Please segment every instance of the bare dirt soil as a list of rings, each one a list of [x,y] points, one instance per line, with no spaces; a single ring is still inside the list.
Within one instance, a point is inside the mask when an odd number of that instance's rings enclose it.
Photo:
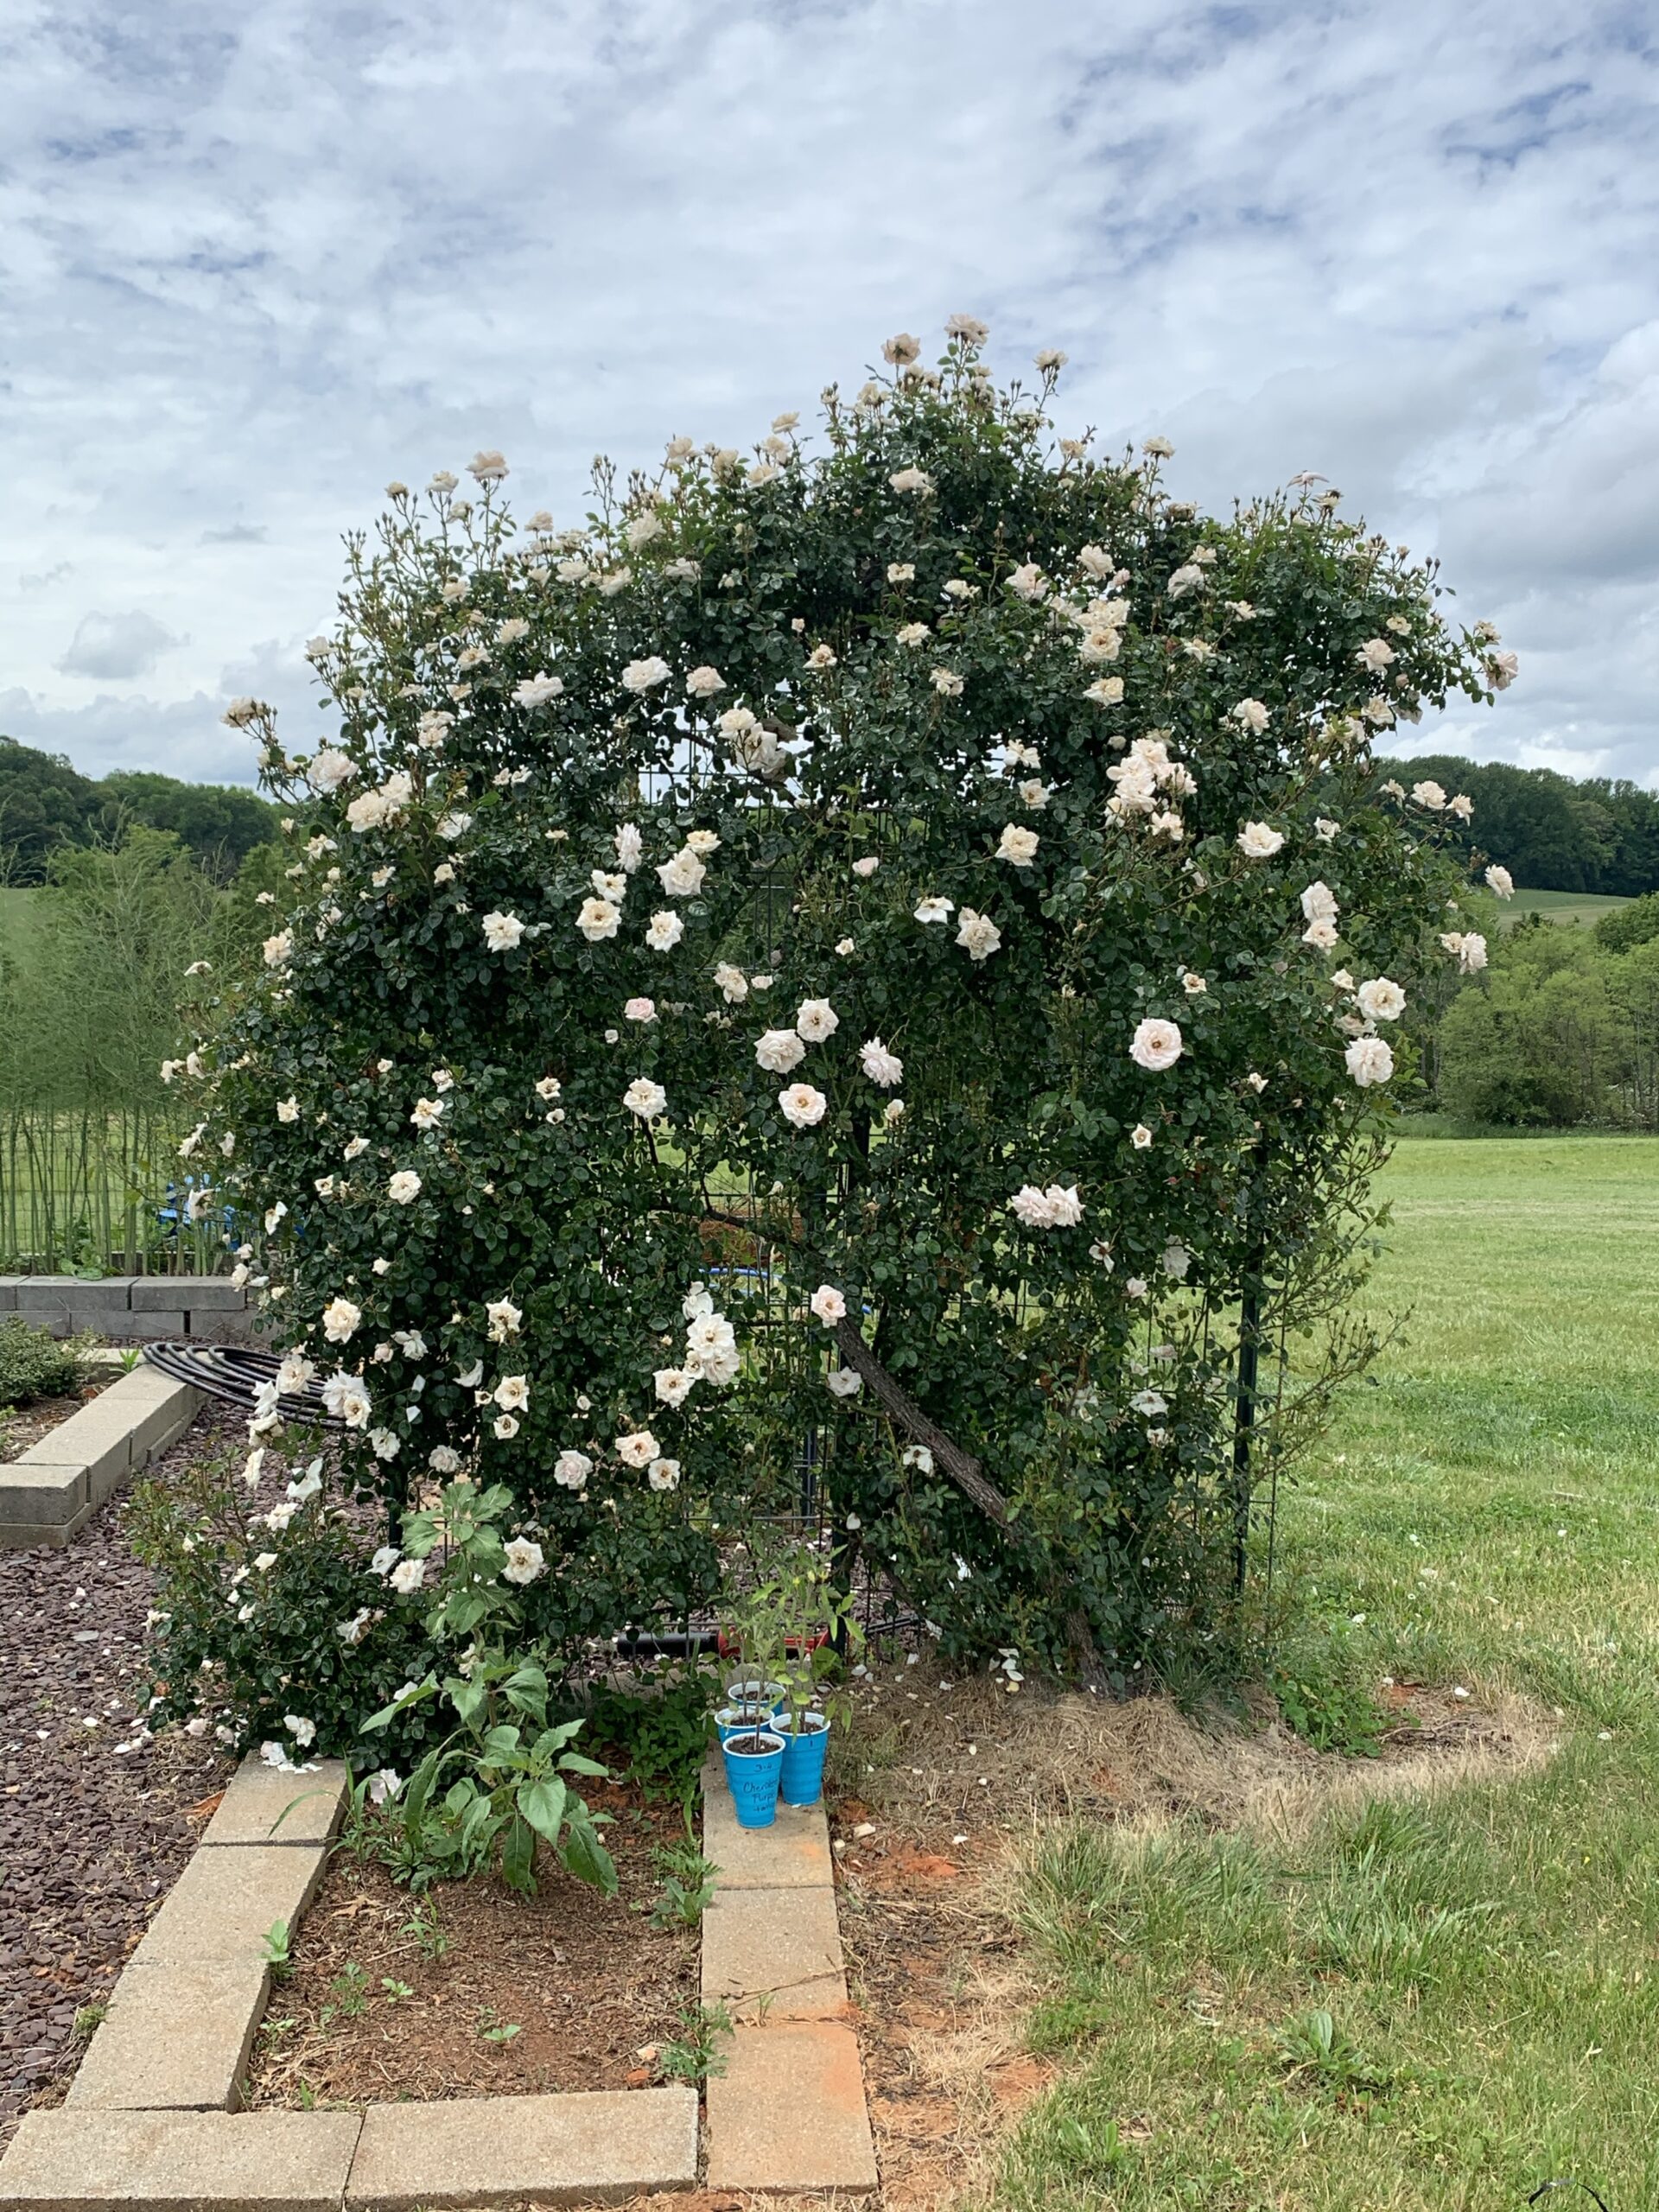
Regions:
[[[684,1837],[679,1808],[646,1802],[629,1789],[593,1784],[589,1804],[614,1816],[604,1836],[619,1869],[620,1893],[611,1899],[571,1878],[543,1852],[535,1897],[512,1891],[494,1876],[437,1885],[423,1898],[394,1885],[383,1866],[340,1849],[298,1932],[292,1978],[275,1987],[252,2061],[250,2102],[256,2106],[359,2105],[369,2101],[645,2087],[660,2077],[663,2050],[684,2034],[683,2013],[697,1997],[696,1932],[653,1929],[648,1909],[661,1885],[652,1847]]]

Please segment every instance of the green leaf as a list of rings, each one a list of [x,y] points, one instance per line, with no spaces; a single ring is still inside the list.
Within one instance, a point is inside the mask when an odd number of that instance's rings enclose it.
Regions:
[[[535,1887],[533,1869],[536,1837],[535,1831],[527,1821],[516,1815],[508,1821],[502,1852],[502,1875],[509,1886],[524,1892],[532,1892]]]
[[[562,1862],[572,1875],[608,1896],[616,1894],[619,1885],[615,1866],[591,1827],[573,1818],[558,1852]]]
[[[516,1802],[518,1812],[550,1843],[556,1847],[564,1821],[568,1794],[566,1786],[556,1778],[541,1778],[521,1784],[518,1789]]]

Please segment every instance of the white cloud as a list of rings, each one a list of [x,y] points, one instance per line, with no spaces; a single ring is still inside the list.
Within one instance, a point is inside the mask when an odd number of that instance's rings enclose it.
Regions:
[[[246,10],[198,0],[125,22],[93,0],[27,0],[8,58],[15,143],[0,197],[11,382],[0,451],[9,491],[0,606],[13,614],[0,727],[130,755],[163,747],[193,772],[249,776],[249,747],[212,723],[234,669],[255,658],[310,739],[301,644],[332,607],[341,531],[371,518],[382,485],[502,446],[520,499],[573,517],[593,452],[641,459],[677,430],[744,443],[833,377],[855,382],[890,330],[937,331],[953,308],[984,314],[1003,370],[1056,343],[1071,355],[1061,408],[1112,444],[1159,428],[1175,439],[1177,486],[1218,503],[1317,467],[1389,533],[1441,553],[1461,611],[1497,620],[1523,671],[1495,712],[1410,733],[1410,743],[1652,774],[1659,497],[1659,290],[1653,264],[1655,61],[1617,7],[1546,8],[1542,0],[1290,0],[1270,11],[1131,0],[1109,12],[1060,0],[845,0],[780,11],[757,0],[554,0],[457,15],[435,1]],[[125,656],[149,696],[128,699],[65,644],[90,608],[143,608],[175,645]]]
[[[150,615],[140,610],[113,615],[94,611],[85,615],[77,626],[72,642],[55,666],[63,674],[105,680],[130,678],[150,673],[163,653],[186,641],[175,638]]]

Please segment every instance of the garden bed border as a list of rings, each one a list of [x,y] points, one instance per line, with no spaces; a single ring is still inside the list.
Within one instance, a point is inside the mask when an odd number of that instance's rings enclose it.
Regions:
[[[144,1470],[184,1433],[204,1401],[202,1393],[147,1365],[124,1374],[9,1464],[0,1465],[0,1550],[66,1545],[96,1510],[135,1474]]]
[[[241,2110],[247,2055],[270,1990],[264,1935],[278,1919],[293,1929],[319,1885],[348,1797],[346,1770],[336,1761],[285,1773],[250,1755],[237,1771],[191,1859],[126,1965],[61,2107],[26,2113],[0,2165],[0,2211],[58,2212],[417,2212],[418,2208],[613,2202],[697,2183],[698,2094],[688,2087],[379,2104],[361,2112]],[[704,1772],[704,1851],[721,1869],[702,1927],[703,2001],[727,2004],[736,2021],[724,2071],[707,2082],[708,2185],[755,2192],[867,2194],[877,2185],[874,2152],[836,1920],[833,1866],[823,1808],[780,1809],[775,1828],[740,1830],[717,1761]]]

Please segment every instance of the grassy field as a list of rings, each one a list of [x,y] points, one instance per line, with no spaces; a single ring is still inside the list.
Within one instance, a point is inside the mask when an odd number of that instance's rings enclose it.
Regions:
[[[1227,2212],[1509,2212],[1554,2176],[1592,2183],[1611,2212],[1659,2205],[1659,1150],[1652,1141],[1566,1138],[1516,1145],[1427,1139],[1402,1145],[1385,1179],[1396,1219],[1370,1294],[1378,1307],[1413,1309],[1408,1327],[1281,1516],[1281,1560],[1297,1592],[1287,1649],[1339,1725],[1361,1734],[1352,1699],[1394,1681],[1467,1690],[1471,1708],[1522,1700],[1522,1729],[1560,1748],[1513,1777],[1353,1807],[1295,1836],[1175,1829],[1136,1843],[1075,1829],[1046,1842],[1026,1890],[1027,1918],[1052,1986],[1033,2034],[1066,2069],[1011,2142],[998,2196],[1018,2208],[1199,2206]]]
[[[0,887],[0,950],[18,956],[43,917],[45,903],[37,893],[26,888]]]
[[[1524,916],[1539,912],[1553,922],[1589,928],[1603,915],[1630,902],[1621,896],[1516,888],[1511,901],[1506,902],[1502,913],[1502,926],[1510,927]]]

